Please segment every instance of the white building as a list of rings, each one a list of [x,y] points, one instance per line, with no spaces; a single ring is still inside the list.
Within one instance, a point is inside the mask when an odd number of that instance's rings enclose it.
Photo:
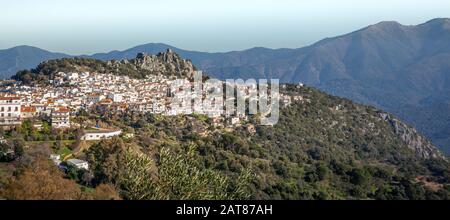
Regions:
[[[0,144],[6,144],[7,142],[7,140],[2,136],[0,136]]]
[[[65,128],[70,127],[70,113],[69,109],[62,107],[52,110],[51,115],[51,119],[52,127],[57,128]]]
[[[0,125],[14,125],[21,124],[20,118],[21,112],[21,99],[18,97],[0,97]]]
[[[73,73],[68,73],[67,75],[67,79],[70,80],[75,80],[79,78],[79,74],[75,72]]]
[[[238,117],[231,117],[230,120],[230,124],[232,125],[236,125],[240,123],[240,118]]]
[[[90,103],[94,104],[101,101],[101,100],[105,99],[105,96],[100,94],[91,94],[87,96],[87,102]]]
[[[114,93],[110,93],[109,95],[108,93],[108,98],[110,99],[114,102],[122,102],[123,100],[123,95],[121,94]]]
[[[98,140],[107,139],[111,138],[115,136],[119,136],[122,132],[121,130],[115,130],[97,129],[92,129],[94,130],[89,130],[85,131],[83,137],[82,135],[81,140]]]
[[[69,159],[68,161],[67,159],[67,164],[74,166],[79,169],[89,170],[87,169],[89,169],[89,165],[87,161],[85,161],[78,159]]]
[[[52,154],[51,153],[50,158],[54,163],[54,164],[59,165],[61,162],[61,158],[59,154]]]

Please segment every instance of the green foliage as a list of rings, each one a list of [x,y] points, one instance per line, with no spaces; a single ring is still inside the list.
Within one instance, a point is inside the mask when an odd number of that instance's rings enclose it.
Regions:
[[[196,161],[194,148],[190,148],[188,151],[182,154],[175,155],[167,149],[162,149],[160,153],[159,169],[158,194],[163,199],[179,199],[183,200],[188,199],[225,199],[230,198],[227,192],[227,178],[209,169],[199,169],[195,164]]]
[[[134,200],[150,199],[155,197],[155,190],[152,181],[151,172],[151,168],[153,163],[152,160],[142,153],[136,152],[130,147],[123,152],[123,156],[119,163],[119,173],[117,179],[118,186],[123,197],[124,198]]]
[[[5,137],[9,138],[13,138],[15,139],[20,138],[26,141],[44,141],[67,140],[75,140],[78,134],[77,129],[63,129],[65,130],[52,129],[50,123],[44,120],[33,120],[25,119],[20,126],[17,126],[12,129],[3,132]],[[34,125],[37,124],[42,124],[42,129],[38,130]]]
[[[370,175],[366,169],[365,169],[356,168],[349,172],[350,180],[350,182],[356,185],[363,185],[367,183],[369,181]]]
[[[6,143],[0,143],[0,162],[10,162],[16,160],[16,159],[21,157],[24,153],[24,148],[25,144],[23,140],[21,139],[15,139]]]
[[[180,157],[189,158],[179,146],[187,148],[191,142],[197,146],[198,158],[189,162],[198,161],[193,166],[200,170],[211,169],[226,175],[230,181],[228,188],[236,189],[243,169],[251,167],[254,175],[246,189],[252,199],[378,199],[386,198],[407,199],[420,198],[427,194],[429,198],[446,198],[446,192],[428,190],[413,179],[419,175],[427,175],[436,182],[448,182],[448,163],[440,160],[424,160],[411,151],[395,132],[390,124],[381,119],[379,111],[371,107],[358,105],[347,100],[329,96],[310,88],[296,89],[289,85],[285,93],[302,96],[311,102],[295,103],[290,107],[281,110],[280,122],[272,127],[256,125],[257,134],[250,134],[244,127],[229,131],[217,129],[197,115],[169,117],[138,113],[105,113],[102,118],[107,122],[124,128],[133,127],[137,137],[132,141],[146,151],[159,153],[163,148],[175,153]],[[177,170],[189,170],[178,168],[171,171],[166,181],[177,187],[177,182],[169,177],[176,176],[177,181],[183,183],[185,173]],[[206,130],[211,132],[203,137],[196,134]],[[165,193],[169,198],[182,198],[175,194]],[[184,166],[187,162],[179,164],[171,164],[171,168]],[[157,163],[158,171],[162,165]],[[181,187],[180,191],[188,192]],[[340,110],[335,109],[340,104]]]
[[[252,176],[250,172],[246,170],[238,177],[238,184],[233,185],[227,176],[211,169],[205,169],[199,168],[199,160],[193,145],[177,154],[172,153],[168,148],[162,148],[159,153],[159,161],[156,163],[146,155],[131,147],[126,147],[123,143],[119,143],[116,147],[104,147],[106,142],[101,142],[97,145],[93,145],[87,153],[93,165],[93,168],[98,176],[107,176],[104,181],[112,182],[116,184],[123,198],[135,200],[142,199],[174,199],[178,200],[193,199],[246,199],[249,195],[248,185],[251,180]],[[105,168],[105,163],[110,164],[109,168],[114,167],[112,170]],[[111,160],[115,158],[118,160]]]

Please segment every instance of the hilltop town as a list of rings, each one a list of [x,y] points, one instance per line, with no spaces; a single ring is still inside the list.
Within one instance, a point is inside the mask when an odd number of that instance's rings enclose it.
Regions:
[[[236,125],[248,119],[248,115],[225,111],[223,104],[219,105],[219,99],[203,100],[203,105],[195,106],[191,102],[192,95],[191,88],[195,85],[186,78],[168,77],[164,75],[149,75],[144,79],[136,79],[125,76],[110,74],[103,74],[84,72],[79,73],[75,72],[68,73],[58,72],[48,85],[37,85],[33,86],[25,85],[15,82],[2,88],[4,92],[0,94],[0,126],[7,126],[19,125],[25,119],[40,117],[48,119],[53,128],[62,129],[72,127],[79,127],[80,125],[71,122],[70,117],[80,111],[89,111],[94,109],[101,112],[112,111],[127,111],[146,112],[170,116],[182,114],[203,114],[232,125]],[[250,95],[252,88],[256,90],[256,84],[252,85],[235,85],[239,94],[245,99],[258,99]],[[271,98],[278,98],[285,107],[293,101],[300,101],[304,99],[300,96],[293,97],[282,94]],[[217,81],[212,87],[203,89],[200,95],[205,98],[212,88],[220,88],[225,84],[221,81]],[[233,102],[237,98],[233,97],[220,102]],[[178,105],[172,105],[175,100]]]
[[[179,62],[179,57],[169,50],[157,56],[149,56],[140,53],[134,61],[116,61],[108,62],[108,66],[113,66],[119,68],[123,64],[128,65],[132,63],[140,68],[151,71],[152,74],[148,74],[143,77],[133,77],[126,74],[90,72],[86,71],[56,72],[43,81],[33,83],[21,81],[4,81],[0,87],[0,127],[4,130],[10,130],[20,126],[25,122],[38,131],[47,126],[56,131],[69,133],[73,140],[90,141],[97,141],[123,135],[127,137],[134,137],[132,133],[124,133],[120,128],[103,124],[98,120],[93,124],[80,123],[78,116],[83,113],[88,113],[100,116],[109,113],[122,113],[126,112],[147,113],[165,116],[190,115],[202,115],[211,119],[211,126],[226,128],[230,130],[243,126],[254,133],[255,125],[249,122],[249,110],[239,111],[234,108],[238,98],[247,103],[258,103],[260,98],[268,98],[276,100],[277,108],[279,102],[283,108],[296,101],[305,101],[301,95],[273,94],[257,94],[257,86],[256,82],[244,84],[216,80],[211,83],[205,83],[201,71],[194,70],[185,60]],[[69,157],[55,154],[50,157],[58,164]],[[268,102],[269,106],[266,113],[259,113],[259,118],[269,114],[273,106]],[[219,92],[232,89],[232,96],[226,96]],[[192,80],[195,75],[199,76],[200,81],[198,85]],[[199,93],[194,92],[195,85],[200,87]],[[195,103],[194,98],[199,98],[201,103]],[[190,68],[180,68],[180,63]],[[231,110],[225,104],[233,106]],[[88,167],[86,164],[79,167]],[[300,83],[298,87],[304,86]]]

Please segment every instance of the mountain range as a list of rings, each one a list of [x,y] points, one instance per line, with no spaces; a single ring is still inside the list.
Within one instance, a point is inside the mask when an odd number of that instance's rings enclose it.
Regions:
[[[221,53],[209,53],[183,50],[169,45],[153,43],[139,46],[123,51],[114,51],[83,56],[103,60],[117,60],[134,58],[140,52],[156,54],[169,48],[182,56],[190,59],[200,69],[206,71],[208,75],[222,79],[233,78],[278,78],[282,82],[296,83],[301,82],[337,96],[349,98],[357,102],[372,105],[393,113],[415,127],[429,138],[446,153],[450,153],[450,18],[439,18],[417,25],[403,25],[396,22],[382,22],[345,35],[325,39],[306,47],[295,49],[271,49],[259,47],[246,50]],[[2,78],[8,78],[19,70],[33,68],[42,61],[57,58],[71,57],[71,55],[50,52],[33,47],[21,46],[5,50],[0,50],[0,71]]]

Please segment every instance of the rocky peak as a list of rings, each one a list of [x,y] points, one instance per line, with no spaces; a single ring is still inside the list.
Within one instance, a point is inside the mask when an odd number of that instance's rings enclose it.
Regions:
[[[122,64],[132,64],[136,70],[146,70],[151,72],[155,74],[159,74],[174,75],[180,77],[186,77],[191,78],[193,75],[193,73],[196,69],[190,60],[183,59],[181,56],[176,53],[171,49],[167,49],[165,52],[161,52],[156,55],[153,55],[145,53],[138,53],[135,59],[129,60],[123,60],[119,62]]]
[[[122,72],[125,68],[128,72],[131,68],[135,76],[144,77],[148,74],[161,74],[169,76],[173,76],[187,78],[192,78],[193,74],[196,69],[190,60],[184,59],[179,55],[172,50],[168,48],[165,52],[161,52],[156,55],[149,54],[143,52],[137,53],[136,58],[130,60],[126,59],[119,61],[112,60],[107,62],[107,66],[114,69],[113,73],[114,72],[125,74]]]
[[[172,62],[178,62],[183,59],[176,53],[171,49],[170,48],[165,51],[167,52],[162,52],[158,53],[157,57],[159,57],[165,62],[171,63]]]
[[[142,60],[147,58],[148,56],[148,54],[146,53],[138,53],[136,57],[136,59],[138,59]]]

